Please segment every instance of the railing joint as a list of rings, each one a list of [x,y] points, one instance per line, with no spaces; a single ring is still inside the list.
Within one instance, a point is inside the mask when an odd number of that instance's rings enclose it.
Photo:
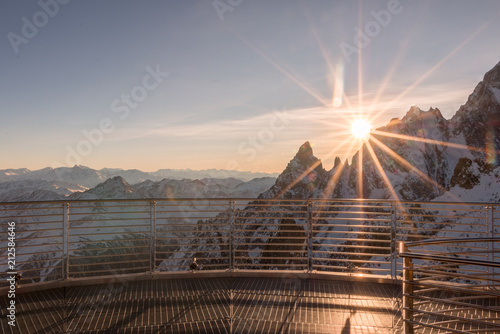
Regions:
[[[69,280],[69,211],[70,203],[65,201],[62,205],[63,209],[63,255],[62,268],[63,272],[62,275],[64,280]]]
[[[307,211],[307,218],[308,240],[308,245],[307,243],[308,251],[308,263],[307,272],[310,273],[312,272],[313,268],[312,260],[313,256],[313,251],[312,253],[313,245],[313,231],[312,233],[313,227],[313,204],[311,200],[308,200]]]
[[[230,253],[229,266],[228,271],[232,272],[235,268],[234,269],[235,255],[234,239],[235,227],[235,201],[230,199],[229,204],[229,215],[230,233],[229,237],[230,241]]]
[[[157,201],[153,200],[151,201],[150,202],[150,273],[153,275],[156,269],[156,207]]]

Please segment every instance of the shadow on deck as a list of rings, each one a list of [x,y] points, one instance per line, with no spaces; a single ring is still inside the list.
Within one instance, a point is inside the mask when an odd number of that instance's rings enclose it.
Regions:
[[[66,287],[16,294],[16,327],[8,326],[6,318],[6,308],[2,307],[1,333],[342,333],[399,333],[402,326],[401,313],[401,285],[374,283],[363,281],[338,281],[304,278],[285,274],[280,278],[216,277],[198,277],[194,273],[193,278],[126,281],[80,286]],[[2,296],[2,305],[8,301],[6,296]]]

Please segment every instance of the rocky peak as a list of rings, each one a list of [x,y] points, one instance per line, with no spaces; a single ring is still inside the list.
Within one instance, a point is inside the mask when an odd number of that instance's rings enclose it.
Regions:
[[[434,119],[435,121],[440,122],[445,120],[438,108],[434,108],[430,107],[430,109],[426,111],[422,110],[416,106],[412,106],[406,114],[401,121],[404,124],[410,124],[416,121],[426,121]],[[393,118],[390,123],[396,123]]]
[[[475,88],[472,94],[468,98],[466,104],[461,106],[454,117],[452,119],[453,122],[458,123],[462,122],[472,117],[480,117],[477,119],[486,120],[490,114],[498,114],[500,111],[500,62],[495,67],[486,73],[483,79]]]
[[[335,168],[341,165],[342,163],[340,158],[339,157],[335,157],[334,161],[334,165],[333,167]]]
[[[309,141],[306,141],[305,143],[301,145],[296,155],[295,155],[294,159],[296,159],[303,164],[307,164],[307,162],[313,157],[313,151]]]
[[[302,169],[305,168],[313,170],[317,173],[321,174],[325,172],[321,160],[314,156],[312,147],[308,141],[300,146],[298,151],[295,156],[289,164],[293,166],[297,165],[298,169]]]
[[[421,115],[422,111],[418,106],[415,105],[411,107],[410,108],[402,119],[402,122],[407,123],[409,123],[417,119]]]
[[[498,130],[500,122],[500,62],[495,67],[486,73],[482,81],[476,87],[473,92],[468,98],[466,104],[462,105],[451,120],[455,135],[463,135],[467,145],[475,147],[483,148],[488,145],[494,150],[500,147],[500,131]],[[482,158],[480,153],[474,152],[477,158]]]
[[[297,154],[289,163],[283,172],[278,177],[273,187],[259,196],[262,198],[288,198],[295,197],[310,198],[313,192],[327,174],[326,170],[323,167],[321,160],[315,157],[310,143],[307,141],[299,147]]]
[[[500,62],[499,62],[489,71],[485,74],[484,79],[483,81],[487,84],[491,86],[496,88],[500,88]]]

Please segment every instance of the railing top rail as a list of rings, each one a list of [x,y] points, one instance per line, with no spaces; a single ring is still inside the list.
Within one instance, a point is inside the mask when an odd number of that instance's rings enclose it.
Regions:
[[[469,238],[465,239],[461,238],[453,239],[437,239],[433,240],[433,239],[415,242],[404,242],[405,247],[413,247],[427,245],[445,244],[456,243],[460,243],[483,242],[500,242],[500,238],[496,237],[492,238]]]
[[[499,242],[500,238],[469,238],[465,239],[440,239],[406,243],[404,242],[400,242],[400,257],[407,258],[426,260],[443,261],[462,264],[475,265],[490,267],[500,268],[500,262],[471,259],[444,256],[440,255],[425,254],[411,251],[407,248],[414,247],[432,245],[438,245],[451,244],[481,242]]]
[[[437,261],[441,261],[454,263],[472,265],[476,265],[490,267],[500,268],[500,262],[495,262],[482,260],[478,260],[459,258],[443,256],[424,254],[418,253],[404,252],[399,254],[400,256],[406,258]]]
[[[26,201],[0,202],[0,206],[35,204],[55,204],[76,203],[101,202],[150,202],[154,201],[159,202],[171,202],[194,201],[217,201],[221,202],[228,201],[240,201],[263,202],[333,202],[356,203],[383,203],[409,205],[423,204],[463,206],[467,205],[480,206],[500,206],[500,203],[470,202],[445,202],[423,201],[400,201],[385,199],[334,199],[320,198],[298,199],[270,199],[248,198],[131,198],[126,199],[88,199],[78,200],[68,199],[45,201]]]

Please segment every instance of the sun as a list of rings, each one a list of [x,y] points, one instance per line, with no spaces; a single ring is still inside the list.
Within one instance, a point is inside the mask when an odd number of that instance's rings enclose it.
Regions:
[[[371,124],[366,120],[362,119],[359,119],[354,121],[351,125],[351,132],[354,137],[358,139],[367,139],[370,135],[371,128]]]

